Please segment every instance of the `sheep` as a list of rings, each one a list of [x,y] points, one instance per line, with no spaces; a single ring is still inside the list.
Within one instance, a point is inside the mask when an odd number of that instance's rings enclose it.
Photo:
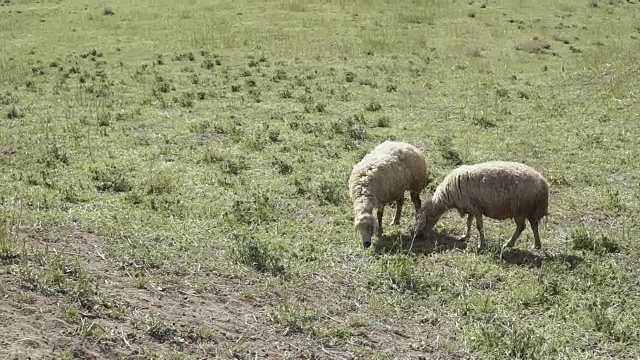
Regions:
[[[354,218],[354,224],[361,236],[364,248],[369,248],[371,244],[371,238],[374,233],[380,238],[383,232],[382,221],[384,208],[388,203],[396,202],[396,212],[391,225],[399,225],[404,199],[405,191],[409,190],[416,214],[421,205],[420,194],[429,181],[429,176],[424,155],[419,149],[412,145],[406,143],[387,140],[377,146],[354,166],[348,181],[349,187],[349,194],[353,204]],[[377,208],[377,221],[372,214],[374,208]]]
[[[486,248],[483,226],[483,215],[496,220],[514,219],[516,226],[516,230],[508,241],[503,245],[502,250],[514,246],[516,241],[526,226],[525,221],[528,220],[534,236],[534,249],[542,249],[537,226],[541,219],[548,215],[549,193],[549,183],[541,174],[531,167],[521,163],[506,161],[491,161],[470,165],[463,165],[451,171],[437,187],[433,194],[418,211],[416,235],[420,235],[426,230],[431,230],[443,214],[451,209],[456,209],[461,217],[468,215],[466,232],[460,240],[465,241],[469,240],[472,223],[475,217],[479,238],[478,251]]]

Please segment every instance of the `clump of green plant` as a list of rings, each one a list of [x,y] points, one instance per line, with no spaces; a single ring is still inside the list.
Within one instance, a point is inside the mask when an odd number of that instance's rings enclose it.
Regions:
[[[382,108],[381,104],[375,100],[370,100],[370,101],[365,107],[366,110],[371,112],[380,111]]]
[[[385,115],[378,117],[378,119],[376,121],[376,127],[385,128],[386,128],[390,127],[391,121],[389,117]]]
[[[344,188],[342,183],[338,180],[334,179],[323,178],[318,182],[316,187],[314,191],[315,197],[319,200],[320,204],[325,205],[329,204],[333,205],[338,206],[345,200]]]
[[[288,75],[287,75],[285,70],[281,69],[277,69],[276,72],[272,78],[272,79],[274,82],[283,81],[288,79]]]
[[[271,312],[271,317],[280,324],[287,327],[292,333],[302,333],[313,328],[312,325],[313,321],[317,318],[317,314],[313,311],[295,306],[291,306],[288,302]]]
[[[490,119],[483,114],[481,115],[474,115],[472,118],[472,124],[478,126],[482,128],[487,129],[493,128],[497,126],[496,122],[494,120]]]
[[[11,120],[18,119],[24,117],[24,114],[20,111],[18,109],[15,105],[12,105],[9,109],[6,114],[7,119]]]
[[[505,356],[512,359],[536,359],[545,354],[545,340],[543,336],[537,332],[525,326],[519,325],[510,320],[503,320],[498,318],[494,318],[481,324],[472,344],[473,348],[487,355],[492,358],[500,356]]]
[[[158,195],[170,193],[176,189],[176,182],[174,177],[168,174],[155,174],[150,177],[144,182],[144,193],[151,195]]]
[[[451,166],[459,166],[463,164],[463,160],[459,153],[455,148],[452,141],[451,137],[448,135],[444,135],[437,140],[436,144],[439,148],[442,158]]]
[[[147,331],[151,337],[157,340],[164,341],[168,341],[172,339],[180,333],[176,328],[169,324],[153,316],[147,316],[146,321]]]
[[[156,76],[157,91],[158,91],[162,93],[167,93],[175,90],[175,86],[172,81],[171,79],[165,78],[160,75]]]
[[[276,168],[278,173],[282,175],[289,175],[293,173],[293,167],[290,163],[285,160],[278,158],[279,159],[275,159],[272,161],[272,165]]]
[[[573,248],[577,250],[586,250],[601,254],[618,252],[620,249],[619,245],[612,239],[610,239],[607,235],[603,234],[595,235],[583,228],[575,228],[571,230],[570,237],[573,243]]]
[[[186,52],[188,53],[179,54],[174,57],[174,61],[183,61],[187,60],[190,61],[194,61],[195,59],[195,55],[192,53],[194,52]]]
[[[265,240],[260,240],[255,237],[250,235],[240,234],[237,232],[233,234],[234,238],[233,245],[229,248],[228,252],[231,259],[236,262],[252,268],[259,272],[273,275],[279,277],[285,277],[287,273],[283,255],[281,250],[275,247]]]
[[[132,188],[131,183],[124,170],[112,164],[107,164],[109,165],[97,166],[90,169],[91,177],[94,182],[96,182],[96,190],[103,192],[129,192]]]
[[[421,279],[417,274],[415,268],[415,259],[408,255],[402,255],[394,257],[386,257],[380,260],[379,265],[378,276],[393,290],[401,293],[409,291],[416,292],[420,292],[424,285]]]
[[[46,152],[42,161],[47,167],[53,167],[57,164],[69,165],[69,158],[68,153],[62,145],[54,144],[49,146],[48,145]]]
[[[3,105],[8,105],[15,104],[19,102],[19,100],[18,96],[6,90],[4,94],[0,94],[0,104]]]
[[[330,125],[330,129],[334,134],[343,135],[352,140],[361,141],[365,140],[369,138],[369,136],[366,130],[366,122],[365,118],[363,114],[358,113],[352,116],[332,122]]]
[[[277,219],[275,208],[275,199],[268,192],[259,189],[251,191],[245,192],[240,195],[235,195],[233,197],[228,215],[232,217],[236,221],[249,225],[258,225],[262,223],[271,223]]]
[[[352,82],[356,79],[357,75],[354,73],[349,71],[345,73],[345,80],[347,83],[351,83]]]

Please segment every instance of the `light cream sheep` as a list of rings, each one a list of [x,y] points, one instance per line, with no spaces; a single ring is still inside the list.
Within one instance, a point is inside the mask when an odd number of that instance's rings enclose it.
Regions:
[[[370,247],[373,233],[381,238],[383,232],[382,225],[384,206],[389,203],[396,202],[396,212],[392,224],[399,224],[404,200],[405,191],[409,191],[416,212],[421,206],[420,194],[429,180],[425,158],[421,151],[414,146],[403,142],[385,141],[377,146],[358,163],[353,168],[349,180],[349,194],[353,203],[354,219],[354,225],[361,235],[364,248]],[[372,213],[374,208],[377,208],[377,220]]]
[[[541,219],[548,214],[549,194],[549,185],[547,181],[541,174],[531,167],[521,163],[504,161],[491,161],[472,165],[463,165],[451,171],[437,187],[433,195],[418,212],[416,235],[432,228],[444,213],[451,209],[456,209],[462,218],[467,215],[467,230],[461,240],[465,242],[469,238],[473,220],[475,217],[479,238],[478,250],[486,247],[483,226],[483,215],[496,220],[514,219],[516,226],[516,230],[508,241],[503,245],[503,249],[514,246],[516,241],[526,226],[525,220],[529,222],[534,236],[534,249],[541,249],[541,244],[538,229],[538,225]]]

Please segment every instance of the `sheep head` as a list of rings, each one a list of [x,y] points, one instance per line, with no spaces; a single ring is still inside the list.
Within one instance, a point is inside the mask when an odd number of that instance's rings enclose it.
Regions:
[[[424,205],[417,211],[416,220],[416,235],[420,235],[424,234],[424,232],[432,229],[440,218],[446,211],[446,207],[442,204],[436,203],[431,199],[428,199]]]
[[[364,248],[369,248],[371,245],[371,239],[374,233],[376,233],[378,228],[378,223],[376,218],[370,213],[362,213],[355,217],[354,223],[356,228],[362,237],[362,241]]]

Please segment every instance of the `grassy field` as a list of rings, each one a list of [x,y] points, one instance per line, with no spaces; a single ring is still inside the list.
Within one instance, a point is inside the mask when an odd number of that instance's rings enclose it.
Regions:
[[[628,359],[640,357],[640,223],[634,217],[640,210],[640,4],[636,1],[561,0],[523,1],[366,0],[174,1],[1,0],[0,15],[0,358],[125,359],[541,359]],[[437,234],[411,243],[412,207],[407,199],[400,226],[385,225],[385,236],[365,251],[355,230],[346,184],[352,165],[386,138],[410,142],[424,150],[435,180],[422,195],[425,200],[445,174],[459,164],[498,159],[521,161],[541,171],[551,183],[551,214],[541,226],[542,251],[530,250],[534,239],[528,228],[513,249],[500,256],[499,249],[515,229],[513,222],[484,221],[490,250],[476,253],[477,231],[466,245],[449,239],[464,232],[465,221],[452,211],[435,228]],[[391,222],[393,206],[387,207],[385,222]]]

